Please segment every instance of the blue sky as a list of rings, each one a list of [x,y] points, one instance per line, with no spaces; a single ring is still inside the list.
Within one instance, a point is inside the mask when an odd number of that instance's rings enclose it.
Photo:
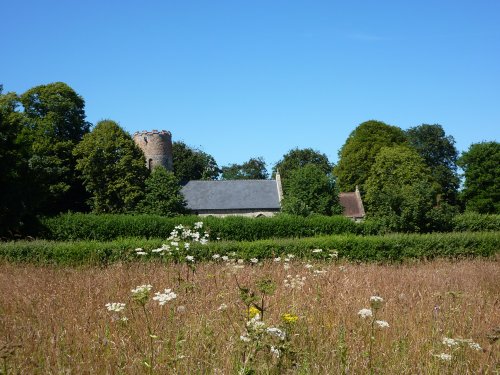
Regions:
[[[0,80],[5,90],[21,93],[34,86],[57,81],[66,82],[85,99],[87,118],[93,123],[106,118],[116,120],[130,133],[140,130],[163,129],[172,131],[174,140],[181,140],[214,156],[219,165],[244,162],[252,157],[263,156],[270,167],[290,149],[311,147],[324,153],[335,163],[338,151],[352,130],[363,121],[376,119],[404,129],[424,123],[440,123],[447,133],[454,136],[458,150],[466,150],[472,142],[500,139],[500,1],[425,0],[419,1],[239,1],[100,1],[26,0],[22,7],[14,1],[0,0],[3,32],[0,63]]]

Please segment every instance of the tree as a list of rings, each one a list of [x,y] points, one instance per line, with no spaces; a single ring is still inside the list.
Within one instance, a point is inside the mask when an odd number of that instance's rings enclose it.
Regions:
[[[328,157],[324,154],[311,148],[301,149],[296,148],[291,150],[286,154],[285,154],[281,160],[277,162],[273,168],[273,176],[279,170],[281,178],[286,179],[292,174],[292,172],[307,165],[312,164],[318,166],[323,173],[327,175],[331,174],[333,166],[328,159]]]
[[[72,153],[75,146],[90,129],[90,123],[85,120],[84,99],[65,83],[57,82],[35,87],[21,95],[20,100],[24,108],[25,122],[22,136],[30,145],[30,157],[28,161],[33,184],[39,188],[37,198],[39,202],[39,209],[44,213],[55,213],[70,209],[82,209],[82,204],[85,199],[84,190],[75,172],[75,158]]]
[[[365,201],[368,207],[368,215],[375,217],[385,222],[387,228],[391,230],[408,232],[429,230],[432,226],[430,218],[437,215],[429,215],[435,204],[436,186],[429,169],[415,150],[406,146],[394,146],[392,147],[385,147],[380,150],[370,171],[370,176],[365,183],[366,190]]]
[[[20,104],[18,96],[12,92],[6,94],[2,94],[3,87],[0,84],[0,236],[11,235],[20,230],[28,215],[32,214],[30,196],[30,189],[34,186],[28,182],[28,169],[26,145],[22,144],[19,136],[25,116],[17,110]]]
[[[182,183],[192,180],[215,180],[218,178],[220,171],[214,158],[210,155],[202,151],[192,148],[181,142],[173,142],[173,167],[174,173],[181,182]]]
[[[116,122],[109,120],[99,121],[91,133],[85,135],[74,151],[77,161],[76,168],[81,174],[85,188],[91,195],[90,204],[95,213],[116,213],[133,211],[138,203],[143,198],[144,182],[148,174],[143,153],[136,145],[130,135],[123,130]]]
[[[439,188],[438,192],[443,200],[451,204],[457,204],[457,195],[459,184],[459,179],[457,171],[457,164],[458,152],[455,146],[455,141],[453,137],[446,135],[441,125],[437,124],[432,125],[422,124],[422,125],[410,128],[405,132],[410,145],[417,151],[429,168],[435,181],[439,184]]]
[[[221,169],[222,173],[221,178],[224,180],[254,179],[266,179],[269,177],[268,173],[266,169],[266,163],[262,157],[258,157],[256,158],[252,158],[248,161],[242,164],[232,164],[228,166],[223,166]]]
[[[325,215],[338,214],[342,213],[342,209],[338,201],[338,195],[333,178],[327,175],[320,166],[313,164],[307,164],[303,167],[293,170],[285,182],[286,193],[283,200],[283,212],[304,216],[314,213]]]
[[[145,195],[144,199],[139,205],[138,211],[145,213],[166,216],[173,216],[186,212],[185,208],[186,204],[183,196],[181,193],[181,187],[178,179],[171,171],[167,171],[163,166],[157,166],[147,178],[145,182]]]
[[[404,144],[406,140],[405,134],[400,128],[388,125],[382,122],[371,120],[361,124],[351,133],[339,152],[339,160],[337,165],[334,169],[334,174],[337,178],[338,187],[342,191],[354,191],[357,185],[362,193],[366,192],[365,184],[370,175],[370,170],[375,161],[375,159],[382,147],[387,147]]]
[[[500,214],[500,143],[494,141],[472,144],[467,152],[464,152],[458,160],[458,164],[464,171],[465,182],[464,183],[464,188],[461,194],[467,211],[482,213]]]

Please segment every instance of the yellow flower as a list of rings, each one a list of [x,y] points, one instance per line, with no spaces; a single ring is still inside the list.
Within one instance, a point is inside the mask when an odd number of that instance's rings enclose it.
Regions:
[[[250,319],[254,318],[255,316],[260,314],[260,310],[258,309],[254,306],[250,306],[248,309],[248,315]]]
[[[283,314],[282,317],[283,321],[288,324],[292,324],[296,322],[298,320],[298,316],[292,314],[286,313],[287,314]]]

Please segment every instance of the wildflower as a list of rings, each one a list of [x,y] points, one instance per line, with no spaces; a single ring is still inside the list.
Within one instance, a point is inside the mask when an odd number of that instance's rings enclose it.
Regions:
[[[320,253],[324,250],[320,249],[315,249],[311,251],[313,252],[311,253]]]
[[[246,325],[247,325],[248,328],[256,332],[257,333],[263,332],[263,331],[265,328],[265,323],[261,321],[261,317],[260,314],[256,314],[253,318],[248,321]]]
[[[199,244],[206,245],[208,242],[208,240],[204,238],[199,241],[201,243]]]
[[[251,319],[260,314],[260,310],[258,309],[254,306],[250,306],[248,309],[248,315],[250,319]]]
[[[179,245],[180,244],[176,241],[172,241],[171,244],[171,246],[178,247]]]
[[[108,303],[105,305],[108,311],[116,312],[120,312],[123,311],[126,305],[125,303],[114,302],[112,303]]]
[[[268,334],[278,337],[281,340],[285,340],[286,336],[286,333],[280,329],[275,327],[268,327],[266,330]]]
[[[290,276],[292,275],[287,275],[287,277],[284,281],[285,288],[286,287],[288,287],[292,289],[302,289],[302,288],[305,284],[306,277],[301,277],[300,275],[296,275],[295,277]]]
[[[185,249],[187,249],[187,251],[190,247],[190,243],[186,242],[184,244]]]
[[[239,264],[243,264],[244,263],[244,259],[238,259],[237,262]]]
[[[138,255],[142,255],[140,256],[144,255],[147,255],[147,253],[143,251],[137,251],[136,254]]]
[[[364,309],[366,308],[359,310],[358,315],[360,315],[360,317],[364,319],[368,317],[372,317],[373,315],[373,314],[371,309]]]
[[[124,322],[124,323],[128,321],[128,318],[124,316],[120,318],[120,321]]]
[[[451,361],[452,357],[450,354],[442,353],[440,354],[434,354],[433,356],[438,358],[444,361]]]
[[[256,262],[257,264],[259,260],[256,258],[252,258],[251,260],[250,258],[250,262],[255,264]]]
[[[389,323],[386,321],[380,320],[376,320],[375,323],[381,328],[387,328],[389,327]]]
[[[281,353],[279,352],[281,351],[273,346],[271,346],[270,351],[275,357],[279,358]]]
[[[290,269],[290,265],[287,263],[286,262],[283,266],[285,270],[289,270]]]
[[[244,335],[240,335],[240,340],[244,342],[250,342],[251,340],[250,336],[249,338],[246,334]]]
[[[459,345],[459,341],[456,340],[451,338],[445,337],[443,337],[442,342],[443,344],[448,346],[449,347],[457,346]]]
[[[152,285],[148,284],[144,284],[144,285],[139,286],[134,289],[133,289],[130,291],[134,294],[138,294],[141,293],[148,292],[152,289]]]
[[[286,313],[282,315],[282,319],[285,323],[289,324],[293,324],[294,323],[298,320],[298,316],[292,314]]]
[[[315,267],[311,264],[306,264],[304,267],[308,269]]]
[[[201,229],[203,226],[203,222],[196,222],[193,227],[195,228],[193,229]]]
[[[281,261],[281,257],[276,257],[275,259],[274,257],[274,262],[280,262]]]
[[[383,298],[378,296],[371,296],[370,299],[370,303],[372,308],[374,309],[378,309],[382,306],[383,300]]]
[[[177,307],[176,311],[179,313],[184,313],[186,311],[186,307],[182,305],[181,305]]]
[[[338,257],[338,251],[332,251],[331,253],[330,251],[329,257],[333,259],[337,259]]]
[[[144,251],[143,250],[142,248],[137,248],[133,251],[140,252]]]
[[[228,261],[229,259],[229,257],[225,255],[221,257],[223,261]]]
[[[153,253],[157,253],[165,251],[164,250],[164,248],[159,248],[151,250]]]
[[[194,262],[194,256],[188,255],[184,258],[189,262]]]
[[[321,275],[327,273],[327,271],[325,270],[315,270],[312,272],[316,275]]]
[[[212,254],[212,259],[217,260],[221,257],[220,256],[219,254],[214,254],[213,256]]]
[[[478,343],[472,342],[468,342],[469,346],[471,349],[479,351],[483,349],[481,347]]]
[[[223,311],[227,309],[229,307],[224,303],[223,303],[219,306],[218,310],[221,311]]]
[[[173,292],[170,290],[172,289],[165,289],[163,294],[159,292],[155,293],[155,297],[153,297],[153,300],[157,300],[160,306],[163,306],[167,302],[171,300],[176,298],[178,296]]]

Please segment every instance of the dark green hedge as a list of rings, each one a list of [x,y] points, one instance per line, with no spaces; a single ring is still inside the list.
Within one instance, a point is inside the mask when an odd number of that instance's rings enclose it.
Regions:
[[[204,246],[200,245],[194,246],[188,252],[199,260],[210,259],[213,254],[225,255],[236,251],[236,257],[249,259],[255,257],[261,259],[270,258],[290,253],[303,258],[327,258],[330,251],[337,251],[340,258],[352,261],[401,261],[407,259],[431,259],[437,257],[456,257],[491,256],[497,253],[500,248],[500,232],[481,232],[476,233],[397,234],[382,236],[371,236],[339,235],[297,239],[282,239],[247,242],[226,241],[212,242]],[[157,255],[136,256],[134,249],[140,247],[148,251],[161,246],[164,240],[158,239],[138,239],[128,238],[108,242],[88,241],[64,242],[53,242],[44,240],[7,242],[0,243],[0,260],[11,262],[22,262],[72,265],[85,264],[105,264],[120,261],[159,259]],[[311,252],[315,248],[324,249],[320,254]]]
[[[55,240],[91,240],[108,241],[123,237],[162,238],[167,238],[177,224],[191,225],[198,221],[202,221],[209,230],[212,238],[220,238],[225,240],[246,241],[275,238],[305,237],[348,233],[361,234],[364,228],[363,224],[358,224],[347,218],[340,216],[329,217],[323,216],[315,216],[306,218],[284,215],[268,218],[227,217],[223,218],[211,217],[202,218],[195,216],[182,216],[171,218],[149,215],[105,215],[83,214],[64,214],[56,217],[42,219],[42,224],[45,229],[39,234],[40,238]]]
[[[469,231],[469,232],[484,231],[500,231],[500,215],[469,213],[465,214],[457,215],[453,218],[452,223],[454,231],[464,232]]]

